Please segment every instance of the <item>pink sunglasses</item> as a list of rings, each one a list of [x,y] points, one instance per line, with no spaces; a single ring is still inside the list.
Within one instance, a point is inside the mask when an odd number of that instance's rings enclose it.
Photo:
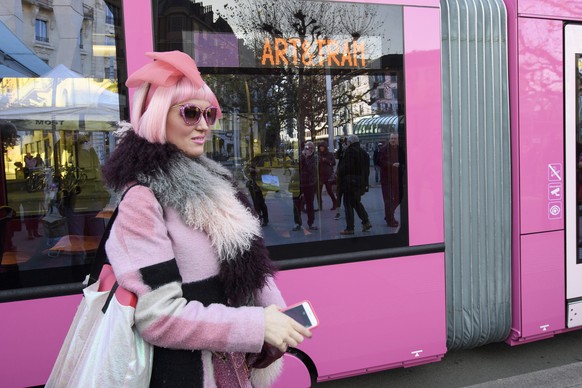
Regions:
[[[203,116],[207,124],[211,126],[216,122],[218,113],[218,108],[214,106],[208,106],[207,108],[203,109],[198,106],[194,104],[189,103],[187,104],[180,104],[174,105],[170,108],[176,107],[180,107],[180,113],[186,125],[194,125],[198,124]]]

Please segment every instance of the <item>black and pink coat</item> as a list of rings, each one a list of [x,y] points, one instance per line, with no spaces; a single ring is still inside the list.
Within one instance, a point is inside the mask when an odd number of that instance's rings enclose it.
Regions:
[[[155,346],[151,386],[216,387],[212,364],[212,352],[232,352],[259,353],[264,342],[264,314],[262,306],[273,304],[284,306],[284,301],[273,279],[275,271],[261,237],[260,226],[243,194],[235,187],[228,171],[207,158],[189,159],[172,144],[151,144],[129,130],[104,168],[104,175],[112,189],[121,190],[136,181],[141,184],[129,189],[119,207],[119,212],[106,246],[108,256],[120,285],[138,296],[135,317],[136,325],[143,338]],[[263,370],[252,371],[253,386],[268,386],[280,372],[282,363],[278,362]]]

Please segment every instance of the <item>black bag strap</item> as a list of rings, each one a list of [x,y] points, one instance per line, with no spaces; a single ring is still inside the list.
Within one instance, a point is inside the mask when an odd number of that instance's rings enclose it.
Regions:
[[[110,291],[109,292],[108,298],[107,298],[105,303],[101,311],[104,315],[106,313],[112,299],[118,287],[119,287],[118,282],[115,282]]]
[[[123,193],[120,200],[111,217],[105,229],[96,252],[96,255],[90,270],[88,285],[95,283],[99,278],[100,273],[104,264],[108,264],[109,262],[106,251],[105,246],[110,234],[113,223],[117,217],[119,205],[123,199],[130,189],[141,184],[137,183],[127,188]]]

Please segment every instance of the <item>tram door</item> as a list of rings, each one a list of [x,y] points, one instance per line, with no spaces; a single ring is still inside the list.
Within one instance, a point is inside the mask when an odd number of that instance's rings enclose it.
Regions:
[[[573,327],[582,326],[582,25],[571,25],[565,27],[565,49],[564,53],[565,77],[565,147],[566,185],[566,282],[567,314],[567,327]]]

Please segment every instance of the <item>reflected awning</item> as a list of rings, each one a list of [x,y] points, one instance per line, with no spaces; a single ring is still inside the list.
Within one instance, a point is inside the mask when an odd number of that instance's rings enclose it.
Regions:
[[[0,21],[0,47],[0,52],[4,53],[6,57],[2,59],[2,65],[3,69],[0,69],[0,77],[28,77],[37,76],[50,71],[51,67],[42,60],[21,41],[4,23]],[[10,74],[7,69],[17,73],[15,74]]]
[[[405,123],[405,115],[396,116],[398,115],[374,115],[376,116],[363,117],[361,118],[353,124],[353,133],[359,136],[359,137],[380,134],[387,134],[393,132],[398,132],[400,127]]]
[[[62,65],[59,65],[41,77],[33,78],[4,78],[3,83],[5,87],[11,89],[8,104],[0,104],[0,120],[20,121],[20,126],[28,126],[27,130],[40,129],[51,129],[107,130],[113,128],[116,122],[120,120],[120,106],[118,94],[107,89],[114,85],[108,80],[85,78]]]
[[[0,64],[0,78],[11,77],[25,77],[25,75],[11,68],[4,65]]]

